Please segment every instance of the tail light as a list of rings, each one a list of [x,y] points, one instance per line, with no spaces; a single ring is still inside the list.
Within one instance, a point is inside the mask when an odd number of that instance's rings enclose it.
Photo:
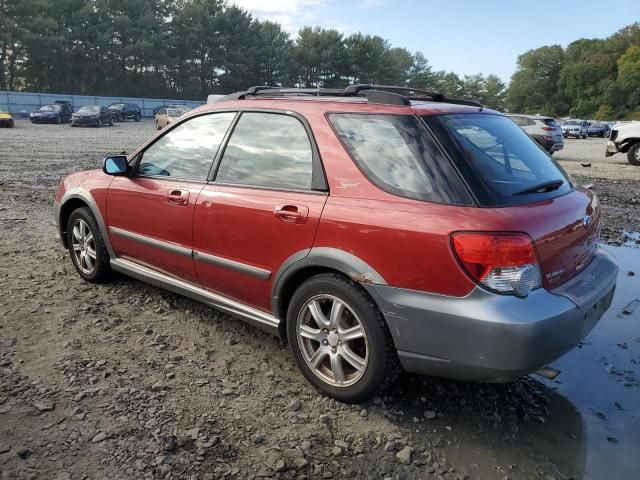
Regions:
[[[530,291],[540,287],[542,283],[539,260],[531,239],[528,235],[519,233],[498,233],[462,232],[452,234],[452,245],[455,253],[463,267],[474,280],[486,288],[496,293],[515,295],[521,297],[526,297]]]
[[[542,130],[547,131],[553,131],[556,129],[552,127],[542,127]]]

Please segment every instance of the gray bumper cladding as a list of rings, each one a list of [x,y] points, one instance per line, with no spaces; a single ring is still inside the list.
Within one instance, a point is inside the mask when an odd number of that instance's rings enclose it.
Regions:
[[[403,367],[410,372],[474,381],[501,382],[513,380],[536,370],[559,357],[576,346],[590,331],[609,307],[614,293],[618,268],[613,257],[602,248],[598,248],[592,261],[583,271],[554,291],[539,289],[532,291],[527,298],[495,294],[478,287],[465,297],[449,297],[376,285],[365,286],[381,308],[388,324]]]

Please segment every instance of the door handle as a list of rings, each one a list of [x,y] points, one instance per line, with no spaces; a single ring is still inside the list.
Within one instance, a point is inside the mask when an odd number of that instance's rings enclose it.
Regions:
[[[169,203],[175,205],[184,206],[188,205],[189,197],[189,190],[185,191],[177,189],[168,190],[167,199]]]
[[[277,218],[285,222],[290,223],[305,223],[308,216],[308,207],[304,206],[291,205],[288,204],[284,205],[280,205],[275,207],[274,213]]]

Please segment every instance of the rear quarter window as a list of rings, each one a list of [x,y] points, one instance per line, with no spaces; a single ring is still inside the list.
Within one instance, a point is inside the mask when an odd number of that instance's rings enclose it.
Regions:
[[[460,204],[471,204],[472,200],[451,163],[442,154],[419,118],[412,115],[350,114],[329,114],[329,120],[341,141],[357,165],[369,180],[384,191],[403,197],[439,203]]]

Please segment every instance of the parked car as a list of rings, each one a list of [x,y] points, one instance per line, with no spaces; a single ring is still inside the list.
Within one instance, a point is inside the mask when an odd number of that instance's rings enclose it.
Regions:
[[[160,130],[168,125],[190,110],[186,108],[161,108],[155,116],[155,125],[157,130]]]
[[[71,125],[72,127],[81,126],[90,126],[101,127],[104,125],[108,125],[112,126],[114,123],[112,112],[107,108],[103,106],[92,105],[90,106],[83,106],[77,112],[72,115]]]
[[[571,119],[567,120],[561,124],[561,129],[565,138],[569,137],[582,138],[587,138],[588,132],[588,122],[584,120],[578,119]]]
[[[32,123],[55,123],[59,124],[68,122],[71,118],[72,113],[70,109],[67,105],[53,104],[43,105],[29,115],[29,118]]]
[[[136,104],[130,103],[113,103],[108,106],[108,109],[112,112],[113,118],[116,121],[122,122],[126,119],[132,119],[137,122],[141,121],[142,115],[140,106]]]
[[[8,112],[2,109],[0,109],[0,127],[7,127],[11,128],[15,126],[14,120],[11,114]]]
[[[71,113],[75,112],[75,108],[71,103],[70,101],[62,100],[57,100],[53,103],[60,105],[64,108],[68,109]]]
[[[608,136],[610,131],[609,124],[602,122],[592,122],[588,128],[588,137],[599,137],[603,138]]]
[[[597,244],[602,213],[595,193],[574,183],[520,128],[503,115],[474,103],[399,87],[375,87],[368,85],[334,89],[286,89],[255,87],[193,110],[130,154],[106,157],[103,169],[74,173],[62,179],[55,196],[54,211],[59,234],[79,275],[88,282],[105,282],[114,270],[192,298],[242,318],[288,342],[300,371],[320,392],[348,403],[369,398],[395,378],[400,370],[472,381],[507,382],[539,369],[579,344],[611,305],[618,269],[613,256]]]
[[[632,122],[628,123],[622,123],[615,126],[611,130],[605,153],[607,157],[620,153],[626,153],[628,161],[631,165],[640,166],[640,122]]]
[[[546,151],[551,154],[564,148],[563,135],[562,130],[554,118],[535,115],[513,114],[506,115],[519,126]]]

